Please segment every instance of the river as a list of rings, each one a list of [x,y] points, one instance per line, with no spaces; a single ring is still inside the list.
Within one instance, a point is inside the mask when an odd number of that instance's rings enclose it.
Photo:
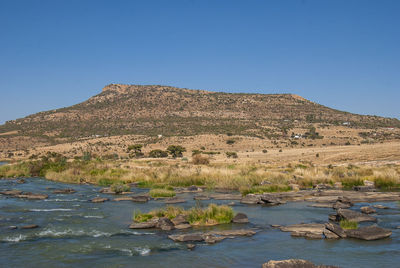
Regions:
[[[400,206],[397,202],[377,203],[391,207],[387,210],[380,210],[378,216],[378,225],[393,230],[392,238],[376,241],[363,241],[351,239],[333,240],[309,240],[302,238],[292,238],[290,234],[270,227],[271,224],[285,225],[306,222],[326,222],[331,209],[308,207],[309,203],[303,202],[291,202],[284,205],[270,207],[242,205],[237,201],[233,207],[236,212],[243,212],[247,214],[251,223],[246,225],[228,224],[204,229],[259,228],[259,232],[254,237],[240,237],[233,239],[227,239],[217,244],[209,245],[201,243],[192,251],[187,250],[185,244],[176,243],[167,238],[168,232],[153,230],[128,230],[134,210],[147,211],[154,208],[166,206],[162,201],[151,201],[145,204],[135,203],[129,201],[97,203],[87,202],[92,198],[98,196],[110,197],[110,195],[99,194],[99,187],[87,185],[68,185],[37,178],[30,178],[23,184],[18,184],[16,180],[0,180],[0,190],[15,189],[29,192],[50,194],[47,200],[26,200],[0,196],[0,266],[7,267],[164,267],[259,267],[269,260],[296,258],[306,259],[318,264],[338,265],[342,267],[398,267],[400,260],[400,229],[395,228],[400,225]],[[52,189],[72,188],[77,191],[73,194],[52,194]],[[187,208],[197,205],[190,194],[181,194],[189,201],[179,206]],[[20,229],[10,230],[10,226],[22,226],[36,223],[40,228],[25,230]],[[200,201],[205,206],[211,202],[223,205],[232,201]],[[136,194],[147,190],[132,188]],[[356,204],[356,209],[365,204]],[[177,233],[182,231],[173,231],[169,233]]]

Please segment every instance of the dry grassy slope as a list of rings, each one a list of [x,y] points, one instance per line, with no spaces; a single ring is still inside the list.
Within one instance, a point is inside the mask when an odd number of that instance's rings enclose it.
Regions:
[[[236,94],[183,89],[174,87],[151,85],[147,86],[111,84],[105,87],[101,93],[79,104],[70,107],[34,114],[24,118],[8,122],[0,127],[0,133],[14,131],[12,135],[26,136],[42,140],[48,138],[55,139],[59,142],[64,138],[75,140],[82,137],[96,135],[121,135],[125,134],[148,135],[164,134],[164,136],[208,134],[222,134],[231,133],[241,135],[251,135],[263,137],[276,137],[282,134],[281,127],[298,128],[305,128],[311,123],[320,123],[336,125],[340,125],[344,122],[350,122],[353,127],[371,128],[387,126],[400,127],[400,120],[371,116],[363,116],[340,111],[320,105],[291,94]]]

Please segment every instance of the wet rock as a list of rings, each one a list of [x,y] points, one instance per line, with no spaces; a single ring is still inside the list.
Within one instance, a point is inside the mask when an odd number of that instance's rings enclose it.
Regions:
[[[374,208],[381,209],[389,209],[389,207],[382,205],[373,205]]]
[[[338,221],[338,217],[337,214],[329,214],[329,217],[328,217],[330,221]]]
[[[150,197],[146,195],[138,195],[134,196],[131,196],[131,201],[134,202],[141,203],[145,203],[149,201],[150,199]]]
[[[129,227],[131,229],[142,229],[155,228],[158,222],[158,219],[152,219],[146,222],[142,222],[138,223],[136,222],[132,223]]]
[[[197,195],[192,198],[195,200],[210,200],[210,197],[206,195]]]
[[[338,201],[334,204],[333,204],[332,208],[337,210],[338,209],[346,209],[351,207],[353,205],[351,205],[347,203],[343,203]]]
[[[235,206],[237,204],[234,202],[230,202],[226,205],[231,206]]]
[[[339,268],[334,266],[318,265],[313,264],[312,262],[300,259],[291,259],[287,260],[282,260],[278,261],[272,260],[262,265],[262,268]]]
[[[371,214],[376,212],[376,210],[369,206],[363,206],[365,207],[361,207],[360,209],[362,213],[367,214]]]
[[[17,180],[18,185],[19,184],[23,184],[27,182],[23,179],[21,179]]]
[[[189,224],[186,224],[185,223],[181,224],[175,225],[175,229],[181,230],[183,229],[187,229],[193,227]]]
[[[237,213],[233,219],[232,220],[233,223],[248,223],[249,221],[247,215],[243,213]]]
[[[13,196],[19,195],[22,194],[22,191],[16,190],[7,190],[5,191],[1,191],[0,194],[4,195]]]
[[[376,222],[377,220],[376,218],[359,212],[347,209],[339,209],[337,213],[339,219],[343,219],[351,221],[362,222]]]
[[[324,208],[333,208],[333,205],[335,204],[329,203],[317,203],[309,205],[309,207]]]
[[[260,204],[264,202],[262,201],[261,200],[261,196],[259,195],[249,194],[245,196],[241,199],[240,203],[245,204]]]
[[[339,225],[331,223],[326,223],[325,226],[326,230],[328,230],[333,233],[337,235],[338,237],[342,238],[346,238],[347,236],[345,230],[342,229]]]
[[[261,202],[262,200],[265,204],[272,205],[276,205],[285,204],[286,202],[287,201],[283,201],[275,195],[269,194],[263,194],[261,197]]]
[[[39,226],[35,224],[30,224],[32,225],[26,225],[21,227],[21,229],[34,229],[39,227]]]
[[[309,223],[305,224],[297,224],[286,226],[284,226],[280,227],[280,230],[284,232],[289,232],[306,233],[310,233],[317,234],[321,236],[325,227],[325,225],[324,224],[312,223]]]
[[[340,237],[338,235],[327,229],[324,229],[323,234],[324,235],[326,239],[339,239]]]
[[[109,200],[108,198],[97,197],[95,198],[94,198],[90,201],[93,203],[102,203]]]
[[[175,229],[174,225],[171,220],[165,217],[161,218],[159,218],[158,223],[157,221],[156,227],[159,228],[164,231],[169,231]]]
[[[15,226],[9,226],[8,229],[13,230],[17,229],[19,227]]]
[[[191,234],[184,234],[174,235],[170,235],[167,237],[176,242],[200,242],[204,241],[202,234],[198,233],[195,233]]]
[[[174,197],[170,198],[169,198],[164,201],[165,204],[171,204],[182,203],[186,203],[187,201],[185,199]]]
[[[47,199],[48,197],[48,195],[44,194],[39,194],[31,193],[27,192],[29,193],[24,193],[16,195],[16,197],[21,198],[33,200],[40,200]]]
[[[217,236],[208,234],[209,235],[204,235],[204,242],[206,242],[208,244],[214,244],[221,241],[225,239],[226,237],[221,236]]]
[[[192,250],[194,250],[196,246],[195,244],[187,244],[186,247],[187,245],[187,249]]]
[[[310,239],[322,239],[322,234],[310,232],[306,232],[296,231],[295,232],[291,232],[291,236],[294,237],[302,237]]]
[[[353,230],[346,230],[346,235],[349,237],[364,240],[374,240],[383,239],[391,236],[392,232],[390,230],[386,229],[376,226],[366,226],[368,227],[363,227]]]
[[[283,227],[281,225],[271,224],[270,226],[273,228],[278,228]]]
[[[103,188],[99,190],[100,193],[109,194],[114,194],[116,193],[112,191],[110,187],[106,187],[108,188]]]
[[[185,215],[177,215],[176,217],[171,220],[171,222],[175,225],[187,224],[188,223],[187,219]]]
[[[53,194],[71,194],[77,192],[73,189],[57,189],[53,191]]]
[[[240,229],[236,230],[231,230],[213,231],[208,233],[210,234],[222,236],[234,236],[232,237],[239,236],[252,236],[256,234],[256,232],[252,230],[246,229]]]

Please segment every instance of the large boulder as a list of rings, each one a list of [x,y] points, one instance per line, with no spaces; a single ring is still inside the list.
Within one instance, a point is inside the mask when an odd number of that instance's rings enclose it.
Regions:
[[[392,232],[390,230],[386,229],[376,226],[369,226],[365,227],[362,227],[357,229],[351,230],[346,230],[346,235],[349,237],[364,240],[374,240],[383,239],[388,237],[391,236]]]
[[[262,268],[335,268],[335,266],[317,265],[313,264],[312,262],[300,259],[291,259],[287,260],[283,260],[277,261],[272,260],[262,265]]]
[[[248,223],[249,221],[247,215],[243,213],[237,213],[233,219],[232,220],[233,223]]]
[[[261,202],[262,200],[265,204],[272,205],[276,205],[285,204],[286,202],[287,201],[283,201],[275,195],[271,194],[263,194],[261,197]]]
[[[351,221],[362,222],[376,222],[377,220],[376,218],[359,212],[347,209],[339,209],[337,212],[339,219],[343,219]]]

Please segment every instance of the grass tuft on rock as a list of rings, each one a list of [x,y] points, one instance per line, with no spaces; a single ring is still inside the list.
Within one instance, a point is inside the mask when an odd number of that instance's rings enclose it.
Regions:
[[[150,189],[149,195],[153,198],[161,198],[174,197],[176,195],[175,191],[167,189],[152,189],[151,191]]]
[[[234,212],[232,208],[228,206],[224,205],[209,204],[209,206],[205,208],[197,207],[192,208],[188,210],[184,210],[183,208],[172,206],[168,206],[165,208],[153,210],[147,213],[142,213],[139,211],[135,211],[132,219],[136,222],[145,222],[153,218],[158,217],[166,217],[170,219],[173,219],[179,215],[185,216],[191,225],[203,226],[230,223],[234,216]]]
[[[351,221],[343,219],[343,220],[340,221],[340,227],[344,229],[357,229],[358,227],[358,222],[354,221]]]

